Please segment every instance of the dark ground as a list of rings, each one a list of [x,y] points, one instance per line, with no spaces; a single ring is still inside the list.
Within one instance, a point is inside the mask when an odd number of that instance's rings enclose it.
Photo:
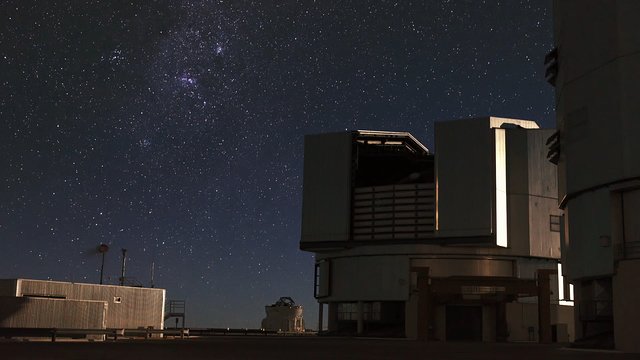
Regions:
[[[294,359],[298,360],[317,359],[491,359],[523,360],[528,359],[542,360],[553,359],[640,359],[640,354],[625,354],[609,351],[596,351],[572,350],[559,345],[488,343],[426,343],[406,340],[300,337],[270,337],[248,336],[244,337],[221,336],[217,337],[182,340],[124,340],[104,342],[77,342],[62,341],[54,343],[48,342],[0,341],[0,359],[96,359],[136,359],[268,359],[281,360]]]

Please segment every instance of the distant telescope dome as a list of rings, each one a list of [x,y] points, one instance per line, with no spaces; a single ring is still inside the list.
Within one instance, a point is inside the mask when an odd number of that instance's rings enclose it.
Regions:
[[[273,304],[265,306],[266,318],[262,320],[261,328],[262,328],[268,331],[275,331],[287,333],[301,333],[305,331],[303,315],[303,308],[299,305],[295,305],[295,301],[289,297],[282,297]]]

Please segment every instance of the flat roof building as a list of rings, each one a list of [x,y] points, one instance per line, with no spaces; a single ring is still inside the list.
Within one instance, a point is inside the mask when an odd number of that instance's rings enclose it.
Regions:
[[[327,310],[327,330],[332,333],[406,337],[429,340],[520,341],[550,341],[552,325],[556,330],[556,340],[566,340],[573,332],[570,308],[560,303],[557,274],[560,254],[559,216],[555,167],[546,161],[546,140],[554,131],[541,129],[532,121],[488,117],[436,123],[435,131],[435,155],[407,132],[357,131],[305,136],[305,152],[301,249],[316,253],[315,295],[320,305],[320,329],[324,327],[324,315]]]
[[[165,289],[77,283],[26,279],[0,279],[0,327],[9,328],[49,328],[72,329],[131,329],[144,328],[163,329],[164,317]]]

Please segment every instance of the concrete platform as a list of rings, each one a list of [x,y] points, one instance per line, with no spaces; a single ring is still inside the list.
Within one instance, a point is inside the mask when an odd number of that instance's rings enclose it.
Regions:
[[[519,344],[509,343],[426,343],[404,340],[348,338],[299,337],[224,336],[205,338],[193,338],[186,340],[125,340],[114,342],[40,342],[0,341],[0,358],[4,360],[15,359],[101,359],[133,360],[150,359],[160,360],[167,359],[269,359],[277,360],[324,359],[466,359],[545,360],[550,359],[583,360],[594,359],[640,359],[640,354],[624,354],[612,351],[592,351],[567,349],[560,345]]]

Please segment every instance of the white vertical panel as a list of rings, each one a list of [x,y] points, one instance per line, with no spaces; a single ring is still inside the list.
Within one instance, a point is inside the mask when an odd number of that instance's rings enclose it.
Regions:
[[[160,325],[160,329],[164,329],[165,310],[166,302],[166,290],[163,289],[162,292],[162,306],[161,310],[162,318],[161,316],[162,321]],[[184,325],[184,316],[183,318],[183,327]]]
[[[504,129],[495,129],[495,208],[495,227],[496,245],[503,247],[508,247],[507,228],[507,210],[506,177],[506,138]]]
[[[562,271],[562,267],[561,262],[557,264],[558,284],[558,297],[561,301],[565,299],[564,288],[564,277]]]

